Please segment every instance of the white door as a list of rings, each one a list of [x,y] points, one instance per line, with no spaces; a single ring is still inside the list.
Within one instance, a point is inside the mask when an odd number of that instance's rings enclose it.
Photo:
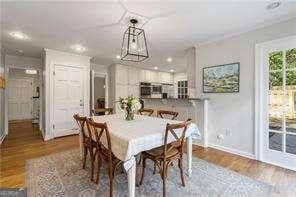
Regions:
[[[56,65],[55,64],[53,93],[54,97],[54,115],[53,119],[54,121],[53,125],[54,133],[54,137],[57,137],[74,134],[78,133],[77,126],[72,116],[76,113],[83,115],[84,111],[84,101],[83,97],[84,93],[83,86],[83,69],[79,68]]]
[[[8,114],[9,120],[18,120],[31,119],[32,117],[32,90],[33,92],[32,85],[32,79],[24,78],[9,78],[8,87]]]
[[[263,143],[262,160],[280,166],[291,169],[296,170],[296,37],[292,37],[288,39],[283,39],[268,43],[263,49],[262,57],[263,67],[263,95],[265,95],[263,99],[263,129],[262,134]]]

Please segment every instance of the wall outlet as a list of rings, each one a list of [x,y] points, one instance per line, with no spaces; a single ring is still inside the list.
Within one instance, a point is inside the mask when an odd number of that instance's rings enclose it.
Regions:
[[[221,134],[218,134],[217,137],[218,140],[223,140],[224,138],[225,137]]]

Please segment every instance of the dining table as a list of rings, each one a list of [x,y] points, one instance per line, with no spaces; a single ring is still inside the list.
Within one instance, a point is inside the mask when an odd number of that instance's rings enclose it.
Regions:
[[[128,197],[135,197],[136,173],[136,156],[143,151],[145,151],[162,146],[164,143],[164,139],[166,128],[167,123],[172,124],[183,122],[179,120],[161,119],[163,118],[141,115],[135,115],[133,120],[128,121],[124,119],[124,114],[111,114],[113,115],[93,116],[92,117],[94,121],[100,123],[106,123],[108,127],[109,132],[111,141],[112,151],[115,156],[123,162],[123,166],[127,173],[128,185]],[[201,135],[199,129],[195,123],[190,123],[187,129],[185,134],[187,147],[187,172],[186,174],[190,177],[192,170],[192,143],[193,139],[200,139]],[[173,142],[175,139],[172,135],[168,137],[168,142]],[[177,135],[181,136],[182,130],[179,129],[175,131]],[[104,145],[105,142],[106,144],[106,140],[102,140]],[[84,147],[80,145],[81,149]]]

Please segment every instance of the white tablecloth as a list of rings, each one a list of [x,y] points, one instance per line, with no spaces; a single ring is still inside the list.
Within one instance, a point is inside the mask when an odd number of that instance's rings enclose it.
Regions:
[[[129,121],[124,120],[124,114],[116,114],[112,115],[98,116],[93,116],[94,121],[102,123],[106,122],[109,130],[111,140],[112,150],[113,154],[121,160],[124,161],[124,166],[127,171],[133,163],[129,160],[134,156],[143,151],[158,147],[163,145],[164,141],[164,136],[167,123],[180,123],[180,121],[171,120],[154,117],[135,115],[135,120]],[[196,124],[192,123],[188,127],[186,133],[186,137],[190,136],[195,139],[200,138],[200,133],[198,129]],[[173,140],[173,136],[170,134],[169,142]],[[181,133],[177,131],[177,136]],[[104,138],[104,144],[106,141]]]

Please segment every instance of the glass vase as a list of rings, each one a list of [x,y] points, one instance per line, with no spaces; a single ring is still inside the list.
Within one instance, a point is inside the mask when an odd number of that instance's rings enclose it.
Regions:
[[[125,113],[125,120],[128,121],[134,120],[134,112],[130,111],[131,110],[126,110]]]

